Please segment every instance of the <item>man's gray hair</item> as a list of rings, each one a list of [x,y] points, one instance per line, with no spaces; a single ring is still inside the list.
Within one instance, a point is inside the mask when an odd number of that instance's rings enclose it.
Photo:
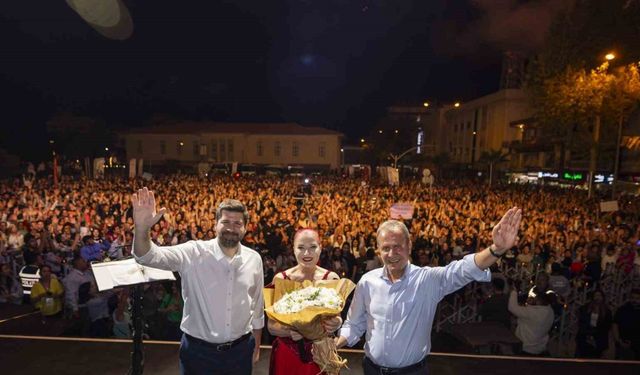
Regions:
[[[249,221],[249,214],[247,210],[245,205],[241,202],[237,200],[233,199],[226,199],[221,202],[217,208],[216,213],[216,220],[220,220],[222,216],[222,211],[226,211],[242,213],[245,226]]]
[[[387,220],[381,224],[378,228],[376,235],[376,240],[378,241],[383,232],[391,232],[389,231],[395,232],[402,233],[407,243],[410,241],[410,235],[408,230],[406,226],[403,222],[396,220]]]

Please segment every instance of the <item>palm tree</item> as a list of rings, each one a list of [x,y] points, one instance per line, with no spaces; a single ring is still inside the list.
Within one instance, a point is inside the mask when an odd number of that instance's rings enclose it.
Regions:
[[[503,153],[501,150],[491,150],[489,151],[483,151],[479,159],[479,162],[489,164],[489,186],[492,187],[493,173],[493,166],[508,161],[508,154]]]

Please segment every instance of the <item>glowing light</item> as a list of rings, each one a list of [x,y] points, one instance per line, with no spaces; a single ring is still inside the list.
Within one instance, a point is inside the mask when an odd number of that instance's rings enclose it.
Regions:
[[[123,40],[129,38],[133,32],[133,23],[128,10],[121,0],[66,0],[67,4],[86,22],[102,35],[110,39]]]

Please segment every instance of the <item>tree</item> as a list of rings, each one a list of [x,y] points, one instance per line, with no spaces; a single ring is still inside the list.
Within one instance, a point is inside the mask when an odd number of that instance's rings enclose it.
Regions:
[[[606,103],[608,107],[607,112],[614,116],[618,116],[618,127],[617,131],[614,167],[614,180],[611,193],[613,199],[615,198],[616,186],[618,183],[618,176],[620,161],[620,150],[622,143],[622,130],[625,120],[629,118],[630,114],[635,111],[640,103],[640,78],[639,67],[640,63],[636,64],[632,64],[619,68],[614,75],[609,99]]]
[[[589,145],[589,186],[591,194],[592,181],[597,167],[599,149],[604,128],[610,144],[620,145],[620,135],[615,139],[614,125],[618,124],[621,132],[622,121],[636,108],[640,99],[640,77],[637,64],[631,64],[612,70],[608,69],[610,63],[606,62],[588,72],[584,69],[574,69],[570,66],[562,73],[544,80],[540,99],[539,116],[551,119],[557,119],[560,123],[567,124],[572,122],[578,125],[583,125],[593,124],[588,129],[592,135],[592,139]]]
[[[503,153],[501,150],[492,150],[488,151],[485,151],[480,155],[479,162],[489,165],[489,186],[492,187],[494,165],[497,165],[504,162],[508,161],[508,154]]]
[[[621,55],[615,60],[618,65],[629,64],[640,59],[640,1],[634,0],[576,0],[571,6],[557,16],[547,34],[543,48],[530,65],[526,85],[533,106],[536,110],[535,118],[543,133],[560,143],[562,150],[568,149],[573,156],[583,151],[581,140],[598,138],[597,144],[589,144],[590,163],[593,167],[601,134],[595,134],[602,126],[605,144],[615,145],[615,134],[613,130],[620,116],[606,116],[612,112],[611,106],[620,108],[613,99],[604,100],[610,93],[616,79],[608,74],[607,66],[591,69],[600,64],[605,53],[612,50]],[[560,168],[564,168],[564,153],[562,153]]]

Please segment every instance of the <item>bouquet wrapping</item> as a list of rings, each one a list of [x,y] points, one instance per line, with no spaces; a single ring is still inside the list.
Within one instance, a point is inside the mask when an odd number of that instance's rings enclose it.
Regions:
[[[312,351],[314,362],[325,372],[329,374],[337,374],[341,368],[346,366],[346,361],[339,357],[333,338],[326,332],[321,324],[322,320],[340,315],[348,296],[355,288],[355,284],[350,279],[306,281],[300,282],[276,278],[274,282],[274,288],[266,288],[264,292],[265,306],[265,311],[268,317],[282,324],[289,325],[307,339],[313,341]]]

